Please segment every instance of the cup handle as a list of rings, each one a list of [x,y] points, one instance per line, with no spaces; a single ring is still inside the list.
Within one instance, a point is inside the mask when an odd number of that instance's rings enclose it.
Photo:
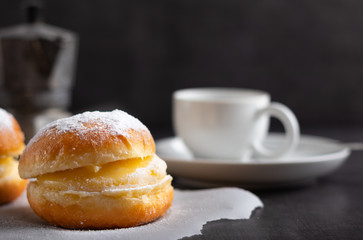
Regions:
[[[300,137],[300,131],[298,122],[295,115],[289,108],[284,105],[280,103],[273,102],[267,107],[259,111],[256,115],[256,119],[257,121],[263,116],[267,113],[270,117],[274,117],[281,121],[281,122],[284,127],[286,133],[285,140],[283,145],[277,149],[271,150],[264,147],[261,141],[257,141],[253,143],[252,147],[254,152],[258,157],[269,158],[280,158],[286,155],[295,149],[299,141]]]

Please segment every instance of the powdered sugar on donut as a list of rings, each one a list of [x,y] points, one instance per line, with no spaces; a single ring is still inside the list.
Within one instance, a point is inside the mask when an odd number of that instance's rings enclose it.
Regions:
[[[54,127],[57,134],[60,134],[68,132],[77,132],[81,137],[91,131],[96,131],[101,128],[107,130],[110,135],[121,135],[128,136],[127,130],[132,129],[137,131],[144,130],[148,131],[147,127],[141,123],[138,119],[130,115],[123,111],[119,110],[115,110],[111,112],[101,112],[97,111],[91,112],[86,112],[79,114],[75,115],[71,117],[60,119],[50,123],[41,129],[39,131],[31,140],[28,145],[30,145],[35,142],[49,130]],[[89,124],[93,124],[90,128]]]
[[[4,129],[11,129],[13,128],[13,124],[11,118],[12,115],[8,113],[8,112],[1,108],[0,109],[0,131],[2,131]]]

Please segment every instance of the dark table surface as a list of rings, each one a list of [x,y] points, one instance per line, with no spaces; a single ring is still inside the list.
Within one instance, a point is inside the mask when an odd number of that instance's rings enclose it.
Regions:
[[[329,175],[321,178],[310,184],[294,188],[252,191],[264,202],[264,208],[255,210],[251,218],[247,220],[218,220],[210,222],[204,225],[200,235],[182,238],[195,240],[200,239],[352,239],[363,239],[363,151],[353,151],[341,168]],[[347,142],[363,141],[363,128],[347,127],[343,128],[333,127],[323,127],[325,128],[302,129],[302,133],[312,135],[327,137]],[[162,132],[154,134],[156,140],[164,137],[169,133]],[[180,184],[176,178],[173,185],[178,188],[191,188]]]

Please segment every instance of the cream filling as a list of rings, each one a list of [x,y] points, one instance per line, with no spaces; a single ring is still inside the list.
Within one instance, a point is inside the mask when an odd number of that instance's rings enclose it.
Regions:
[[[138,191],[136,192],[143,191],[149,191],[163,186],[171,182],[172,178],[170,175],[166,175],[160,182],[153,184],[144,186],[125,188],[121,187],[117,187],[107,188],[99,192],[80,191],[70,190],[63,190],[59,191],[59,194],[64,195],[75,195],[84,197],[100,195],[110,196],[114,196],[119,195],[125,193],[133,192]]]
[[[72,192],[87,193],[92,192],[96,193],[105,192],[117,192],[135,190],[149,189],[159,185],[171,178],[172,177],[166,175],[166,163],[156,155],[154,156],[142,161],[141,159],[130,160],[129,162],[122,160],[116,162],[98,166],[91,166],[70,170],[48,174],[40,176],[33,182],[52,191],[65,192],[71,193]]]
[[[0,159],[0,178],[4,180],[7,179],[20,178],[18,172],[18,162],[14,159],[11,157],[5,157],[7,158]]]
[[[12,174],[14,168],[17,168],[17,162],[11,157],[2,157],[4,158],[0,158],[0,177],[4,177]]]

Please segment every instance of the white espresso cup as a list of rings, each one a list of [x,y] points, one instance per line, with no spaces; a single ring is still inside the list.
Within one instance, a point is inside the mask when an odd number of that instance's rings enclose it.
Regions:
[[[256,156],[260,158],[272,158],[277,159],[282,158],[294,150],[298,143],[300,137],[299,124],[293,112],[283,104],[270,101],[270,95],[265,92],[257,90],[230,88],[196,88],[192,89],[185,89],[174,92],[173,97],[173,124],[176,135],[182,139],[185,144],[197,158],[217,159],[240,160],[246,161],[250,160],[251,156]],[[274,117],[280,120],[285,130],[285,140],[283,144],[275,149],[266,148],[262,143],[269,131],[269,127],[270,117]]]

